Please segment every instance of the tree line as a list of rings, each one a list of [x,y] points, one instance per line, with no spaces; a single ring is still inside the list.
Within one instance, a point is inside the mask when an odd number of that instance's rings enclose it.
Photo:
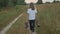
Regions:
[[[25,5],[24,0],[0,0],[0,9],[3,7],[7,7],[16,6],[17,4],[21,4],[19,5],[23,4],[24,6],[24,3]]]
[[[3,7],[7,7],[16,6],[17,4],[20,5],[25,5],[25,4],[24,0],[0,0],[0,9]],[[38,0],[37,4],[43,4],[42,0]],[[57,3],[55,2],[60,2],[59,0],[55,0],[52,2]]]

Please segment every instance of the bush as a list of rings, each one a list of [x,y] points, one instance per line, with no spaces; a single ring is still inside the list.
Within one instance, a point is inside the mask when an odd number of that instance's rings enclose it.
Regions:
[[[52,2],[47,2],[45,3],[50,4]]]

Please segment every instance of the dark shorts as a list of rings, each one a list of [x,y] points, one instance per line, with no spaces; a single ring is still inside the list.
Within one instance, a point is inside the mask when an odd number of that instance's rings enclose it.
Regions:
[[[35,20],[29,20],[30,28],[30,29],[33,33],[35,29]]]

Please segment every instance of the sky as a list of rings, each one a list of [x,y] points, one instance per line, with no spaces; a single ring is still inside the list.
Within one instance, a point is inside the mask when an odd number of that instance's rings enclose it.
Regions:
[[[35,3],[39,2],[37,1],[39,0],[26,0],[24,1],[28,4],[32,2]]]
[[[25,0],[25,1],[27,4],[33,2],[33,3],[37,3],[39,1],[37,0]],[[44,2],[42,3],[49,2],[53,2],[55,0],[41,0]],[[59,0],[59,1],[60,1],[60,0]]]
[[[49,2],[53,2],[53,0],[41,0],[44,2],[42,3]]]
[[[49,2],[53,2],[55,0],[41,0],[44,2],[42,3]],[[60,0],[59,0],[59,1],[60,1]]]

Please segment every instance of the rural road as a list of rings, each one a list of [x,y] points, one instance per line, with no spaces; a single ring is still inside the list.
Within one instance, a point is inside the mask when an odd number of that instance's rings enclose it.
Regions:
[[[0,34],[5,34],[9,29],[9,27],[10,29],[12,25],[23,15],[23,13],[21,14],[11,22],[0,32]]]

